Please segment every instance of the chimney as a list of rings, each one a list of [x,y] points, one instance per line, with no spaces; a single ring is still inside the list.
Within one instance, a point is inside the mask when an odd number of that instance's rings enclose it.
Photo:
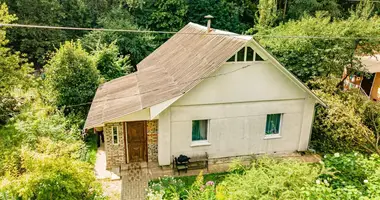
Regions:
[[[211,32],[212,31],[211,26],[211,19],[215,18],[214,17],[210,15],[206,15],[208,16],[203,17],[208,20],[207,23],[207,32]]]

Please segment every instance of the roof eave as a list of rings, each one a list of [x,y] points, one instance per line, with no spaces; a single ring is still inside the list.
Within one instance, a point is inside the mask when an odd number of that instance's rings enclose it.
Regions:
[[[301,81],[293,74],[289,71],[267,50],[262,47],[260,43],[259,43],[254,39],[250,40],[255,44],[256,44],[259,49],[271,60],[275,67],[279,69],[280,71],[297,85],[311,96],[320,104],[324,107],[327,108],[328,106],[324,103],[322,99],[321,99],[313,92]]]

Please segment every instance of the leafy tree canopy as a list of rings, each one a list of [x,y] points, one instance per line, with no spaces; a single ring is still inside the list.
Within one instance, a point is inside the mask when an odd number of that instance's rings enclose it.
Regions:
[[[15,1],[11,0],[4,0],[10,8],[10,13],[17,14],[18,18],[17,23],[22,24],[44,25],[57,26],[84,27],[89,27],[91,20],[88,11],[91,8],[87,8],[82,0],[69,0],[65,1],[53,0],[19,0]],[[42,67],[46,62],[46,57],[48,52],[52,51],[59,46],[61,42],[68,40],[74,39],[86,33],[82,31],[47,30],[41,29],[16,28],[11,30],[9,34],[10,38],[10,44],[14,49],[27,54],[30,61],[34,63],[36,67]]]
[[[97,68],[100,72],[101,76],[107,81],[120,77],[131,72],[132,72],[133,68],[130,64],[130,61],[128,56],[123,56],[119,55],[119,50],[115,43],[111,43],[110,45],[100,44],[96,47],[98,48],[92,52],[95,58],[95,63]]]
[[[8,41],[6,38],[6,32],[3,28],[0,32],[0,124],[5,123],[8,118],[17,111],[20,100],[14,95],[15,89],[20,89],[25,87],[29,84],[28,81],[30,81],[30,76],[27,74],[31,72],[30,64],[28,64],[26,58],[18,52],[12,52],[11,49],[7,48]],[[10,23],[18,18],[13,15],[8,14],[8,8],[5,4],[1,4],[0,9],[0,23]]]
[[[333,77],[327,77],[314,80],[309,83],[315,93],[326,102],[329,108],[317,108],[313,128],[311,146],[319,152],[331,153],[338,152],[350,152],[354,150],[360,152],[371,154],[372,153],[380,153],[380,150],[378,142],[380,139],[380,106],[379,104],[368,99],[362,94],[360,90],[354,89],[347,91],[342,91],[335,85],[341,80]]]
[[[357,38],[366,38],[377,37],[380,32],[379,26],[380,20],[377,16],[368,18],[362,16],[352,15],[348,20],[332,20],[331,17],[323,13],[318,13],[316,17],[306,16],[298,21],[290,21],[279,26],[261,31],[257,35],[268,35],[273,37],[264,38],[259,41],[266,47],[291,71],[304,82],[316,76],[325,76],[331,74],[340,75],[343,71],[344,67],[348,67],[351,72],[357,70],[362,67],[360,62],[354,55],[363,53],[370,54],[379,50],[375,39],[354,39]],[[299,36],[299,38],[280,38],[284,36]],[[322,38],[301,38],[305,36],[308,37],[324,37]],[[341,39],[339,37],[347,37]]]
[[[154,38],[148,34],[144,34],[121,32],[91,32],[82,39],[84,47],[88,49],[96,49],[96,45],[100,43],[107,44],[111,44],[113,41],[118,47],[121,55],[130,56],[131,64],[134,66],[144,58],[151,52],[155,49],[156,45],[153,41]],[[140,28],[132,21],[134,21],[133,17],[128,12],[123,9],[119,7],[114,9],[99,19],[98,23],[101,27],[111,29],[130,29],[135,30]]]
[[[99,82],[99,73],[96,67],[93,59],[82,47],[81,43],[65,42],[54,54],[45,67],[46,78],[45,83],[51,93],[51,98],[53,99],[53,103],[59,107],[86,103],[91,102]],[[80,107],[76,108],[71,108],[71,110],[82,111],[86,111],[85,107]]]

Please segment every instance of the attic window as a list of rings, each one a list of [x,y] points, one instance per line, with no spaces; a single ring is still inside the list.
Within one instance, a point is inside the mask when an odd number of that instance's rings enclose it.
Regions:
[[[227,62],[235,62],[235,55],[234,55],[229,59],[228,58]]]
[[[243,62],[245,58],[243,57],[245,57],[244,53],[245,55],[245,48],[242,48],[237,54],[237,62]]]
[[[259,61],[263,61],[265,60],[250,47],[248,46],[241,49],[234,55],[229,59],[228,58],[227,62],[248,62]]]
[[[253,49],[251,47],[247,47],[247,50],[246,61],[253,61],[254,59],[254,54],[255,54]]]
[[[255,60],[256,61],[264,61],[264,60],[261,56],[256,53]]]

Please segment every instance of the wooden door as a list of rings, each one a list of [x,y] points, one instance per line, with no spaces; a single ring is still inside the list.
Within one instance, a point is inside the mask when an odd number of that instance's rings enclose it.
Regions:
[[[128,150],[129,162],[140,162],[147,161],[147,138],[146,125],[145,121],[139,121],[135,122],[127,122],[127,134]]]

